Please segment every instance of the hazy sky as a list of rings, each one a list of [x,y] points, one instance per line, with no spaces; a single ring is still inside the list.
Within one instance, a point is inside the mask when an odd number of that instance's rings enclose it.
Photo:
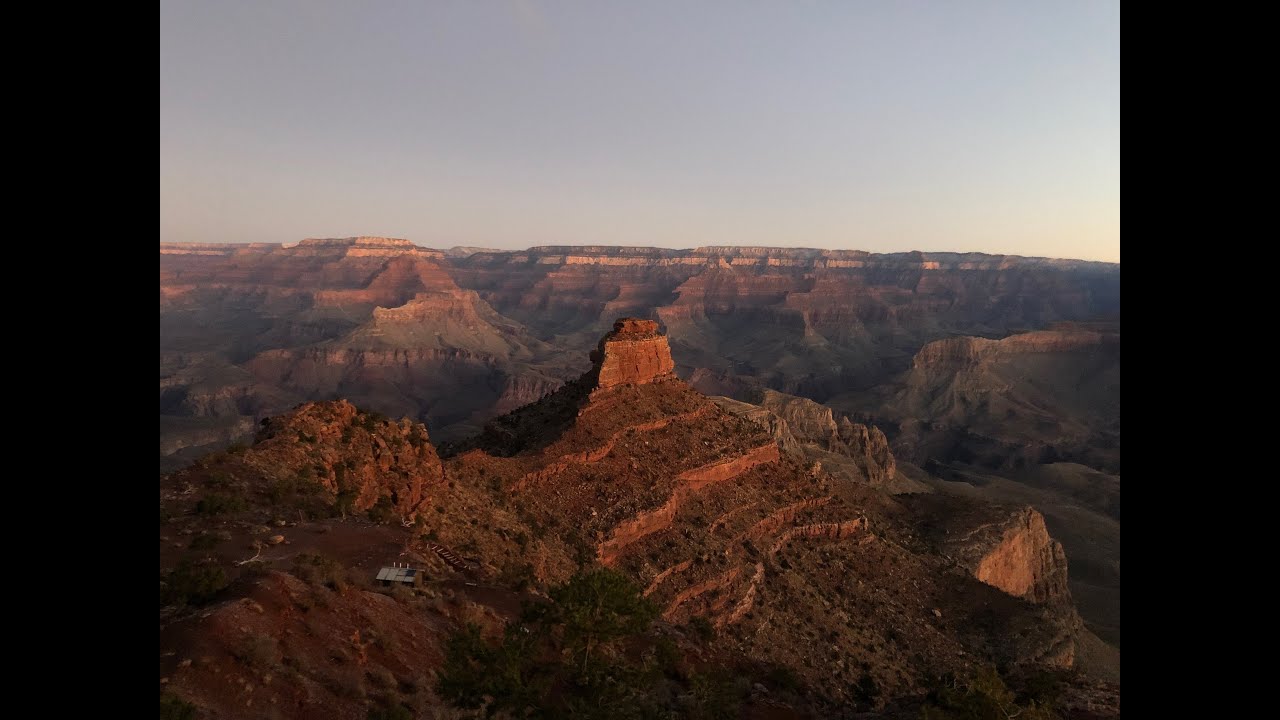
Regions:
[[[162,0],[160,56],[160,237],[161,241],[274,242],[368,234],[410,238],[421,245],[520,248],[538,244],[632,244],[676,247],[726,243],[877,250],[964,250],[1119,261],[1120,243],[1120,133],[1119,2],[1067,0],[1052,2],[769,1],[441,0],[346,2],[311,0]]]

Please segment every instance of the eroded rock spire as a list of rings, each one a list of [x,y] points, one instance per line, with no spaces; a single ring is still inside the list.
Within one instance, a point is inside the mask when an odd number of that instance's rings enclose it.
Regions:
[[[590,355],[598,371],[596,388],[603,389],[626,384],[645,384],[672,377],[674,366],[667,338],[659,334],[657,321],[635,318],[622,318],[615,321],[613,330],[601,340],[598,347]]]

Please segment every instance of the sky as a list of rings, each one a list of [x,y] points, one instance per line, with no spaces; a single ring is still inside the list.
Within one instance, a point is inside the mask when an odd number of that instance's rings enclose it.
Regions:
[[[369,2],[320,0],[162,0],[160,46],[160,239],[164,242],[293,242],[306,237],[391,236],[433,247],[464,245],[511,249],[550,244],[618,244],[686,248],[704,245],[767,245],[893,251],[963,251],[1120,261],[1120,54],[1118,1],[1004,2],[669,0],[422,0]]]

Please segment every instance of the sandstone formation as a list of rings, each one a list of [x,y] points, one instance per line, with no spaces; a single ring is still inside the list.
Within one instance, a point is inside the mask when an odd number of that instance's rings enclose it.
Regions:
[[[259,471],[264,478],[288,481],[291,468],[306,468],[304,479],[317,483],[337,502],[344,502],[348,512],[364,513],[384,501],[397,518],[412,523],[433,492],[444,483],[443,467],[424,426],[407,420],[393,421],[364,413],[347,401],[305,404],[288,415],[265,421],[258,442],[243,454],[243,464]]]
[[[1051,537],[1042,514],[1031,507],[1014,507],[994,505],[954,497],[914,496],[909,503],[916,523],[926,540],[979,580],[1008,594],[1035,603],[1069,608],[1073,605],[1068,582],[1068,563],[1061,544]]]
[[[674,365],[666,337],[658,335],[658,324],[654,321],[635,318],[623,318],[616,322],[612,331],[601,340],[597,350],[592,353],[591,359],[598,367],[597,386],[600,390],[624,384],[643,384],[671,378]]]
[[[1042,515],[1028,507],[1024,512],[1018,514],[999,536],[999,540],[984,554],[974,570],[975,577],[1010,594],[1035,602],[1061,601],[1070,597],[1067,585],[1067,562],[1061,544],[1049,537]]]
[[[876,427],[853,422],[842,416],[837,421],[831,409],[809,400],[769,390],[746,389],[741,395],[749,401],[714,398],[721,407],[763,426],[771,432],[782,449],[809,463],[819,463],[824,470],[838,476],[883,488],[898,487],[896,463],[885,434]]]

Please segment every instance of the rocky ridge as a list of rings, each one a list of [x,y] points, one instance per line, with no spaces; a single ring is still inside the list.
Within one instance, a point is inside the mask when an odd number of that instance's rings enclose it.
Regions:
[[[162,664],[169,687],[223,714],[251,714],[267,703],[287,717],[305,717],[321,706],[333,717],[364,717],[369,709],[353,688],[375,687],[425,712],[432,704],[428,683],[405,674],[439,667],[444,633],[471,621],[497,633],[521,597],[516,587],[544,588],[579,568],[602,562],[630,576],[661,609],[662,623],[682,652],[695,652],[689,633],[699,617],[716,630],[703,658],[742,658],[785,666],[829,708],[852,707],[869,682],[888,700],[921,692],[940,673],[969,674],[982,663],[1072,665],[1079,624],[1056,579],[1061,556],[1033,514],[1000,521],[1001,511],[982,508],[956,514],[949,498],[890,497],[865,483],[846,483],[781,451],[771,431],[721,408],[669,373],[654,326],[623,319],[597,348],[591,369],[559,389],[487,425],[482,435],[435,453],[421,424],[361,412],[344,401],[307,404],[266,424],[253,448],[215,455],[161,481],[162,580],[176,561],[174,533],[281,535],[253,543],[268,574],[242,577],[215,606],[201,614],[162,614]],[[378,593],[346,586],[392,560],[411,561],[428,572],[428,593]],[[316,574],[316,548],[343,556],[352,573],[297,583]],[[197,509],[235,490],[257,500],[214,517]],[[251,694],[237,678],[255,665],[287,667]],[[201,559],[237,571],[236,554]],[[272,519],[294,505],[301,508],[298,523]],[[362,511],[386,524],[335,515]]]

